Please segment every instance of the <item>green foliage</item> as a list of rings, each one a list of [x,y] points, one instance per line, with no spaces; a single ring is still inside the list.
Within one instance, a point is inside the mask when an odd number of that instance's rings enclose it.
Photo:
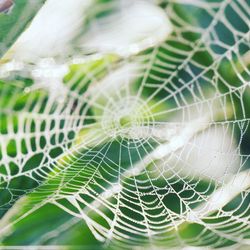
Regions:
[[[46,0],[35,0],[37,1],[29,0],[17,0],[19,1],[14,1],[14,5],[12,9],[11,9],[9,13],[0,13],[0,23],[1,27],[0,32],[0,43],[1,47],[0,52],[0,57],[2,57],[16,40],[36,14],[45,1]]]

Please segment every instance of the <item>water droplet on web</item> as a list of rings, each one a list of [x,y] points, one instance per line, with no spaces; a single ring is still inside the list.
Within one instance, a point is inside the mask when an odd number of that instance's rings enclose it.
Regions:
[[[24,92],[25,94],[30,93],[31,90],[30,87],[25,87]]]

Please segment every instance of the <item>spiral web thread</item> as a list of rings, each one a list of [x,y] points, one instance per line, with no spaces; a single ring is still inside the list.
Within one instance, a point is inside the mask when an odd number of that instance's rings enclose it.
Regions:
[[[3,199],[1,210],[3,215],[21,197],[27,194],[29,198],[28,211],[23,214],[22,218],[47,203],[52,203],[75,217],[57,229],[59,233],[83,219],[97,239],[109,244],[124,246],[146,244],[150,246],[201,246],[220,247],[233,244],[238,245],[250,245],[249,208],[249,189],[250,183],[249,160],[249,133],[250,31],[250,2],[245,0],[229,1],[170,0],[157,3],[165,11],[173,26],[173,31],[164,42],[139,53],[117,60],[98,54],[82,56],[81,65],[99,61],[94,67],[82,67],[63,83],[52,76],[46,76],[40,84],[28,84],[20,80],[11,80],[7,83],[0,81],[1,124],[0,149],[1,187]],[[184,233],[187,227],[196,227],[196,233],[190,237]],[[51,63],[51,59],[46,59],[49,68],[62,66]],[[53,237],[54,233],[49,231],[42,239]],[[73,61],[69,59],[62,67],[71,65]],[[191,12],[188,19],[184,12]],[[39,75],[39,66],[34,71]]]

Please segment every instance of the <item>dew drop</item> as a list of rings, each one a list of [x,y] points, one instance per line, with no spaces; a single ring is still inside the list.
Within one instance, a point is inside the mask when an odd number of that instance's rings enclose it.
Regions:
[[[26,94],[30,93],[31,89],[29,87],[25,87],[24,92]]]

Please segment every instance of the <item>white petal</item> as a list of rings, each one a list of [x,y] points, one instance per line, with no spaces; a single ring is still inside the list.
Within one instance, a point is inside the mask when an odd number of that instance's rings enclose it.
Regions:
[[[63,55],[68,52],[70,43],[82,27],[85,15],[84,12],[91,4],[92,0],[52,0],[48,0],[41,9],[32,22],[30,26],[20,37],[15,44],[13,49],[14,53],[13,57],[18,60],[25,61],[33,61],[40,58],[57,56],[61,54]]]
[[[81,41],[81,46],[84,48],[106,52],[116,53],[125,56],[139,52],[144,49],[155,45],[165,40],[172,30],[171,24],[165,12],[161,8],[156,6],[151,3],[144,1],[135,1],[128,4],[122,9],[120,13],[111,17],[104,18],[104,20],[98,21],[92,25],[91,29]]]

